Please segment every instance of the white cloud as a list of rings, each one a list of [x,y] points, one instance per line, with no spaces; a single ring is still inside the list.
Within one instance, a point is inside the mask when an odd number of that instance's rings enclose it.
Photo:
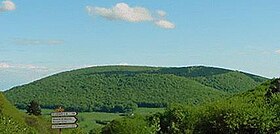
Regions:
[[[46,67],[38,66],[30,64],[12,64],[3,62],[1,63],[0,64],[0,69],[21,69],[36,70],[47,70],[47,69]]]
[[[275,52],[279,54],[280,54],[280,49]]]
[[[0,69],[3,68],[1,69],[11,68],[11,65],[10,65],[6,63],[0,63]]]
[[[152,14],[152,12],[147,9],[143,7],[130,7],[128,4],[124,3],[119,3],[114,6],[115,7],[110,8],[98,7],[90,6],[86,6],[86,10],[90,15],[95,16],[99,16],[109,20],[120,20],[130,22],[152,22],[156,24],[158,26],[162,28],[170,29],[175,28],[175,24],[171,23],[171,22],[164,19],[164,18],[167,14],[165,11],[159,10],[154,13],[154,17]]]
[[[38,39],[16,39],[14,40],[13,41],[13,42],[19,45],[59,45],[64,44],[64,41],[63,40],[53,39],[44,40]]]
[[[166,20],[157,20],[159,21],[155,21],[155,24],[160,27],[168,29],[174,29],[175,27],[176,26],[172,23]]]
[[[159,10],[158,9],[157,14],[161,17],[165,17],[167,14],[165,11]]]
[[[130,7],[125,3],[118,3],[112,8],[107,8],[95,7],[87,6],[86,8],[89,14],[95,15],[99,15],[100,16],[110,20],[122,20],[132,22],[138,22],[149,21],[153,20],[153,19],[149,11],[149,10],[146,9],[141,7]]]
[[[0,7],[0,12],[11,11],[15,10],[16,8],[16,6],[12,1],[8,0],[4,0],[3,2],[2,0],[2,5]]]

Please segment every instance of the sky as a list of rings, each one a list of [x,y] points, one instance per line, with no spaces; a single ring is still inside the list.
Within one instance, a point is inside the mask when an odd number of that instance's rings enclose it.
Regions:
[[[247,72],[271,78],[280,76],[280,0],[175,0],[86,0],[69,0],[65,1],[57,0],[0,0],[0,90],[6,90],[12,87],[20,85],[63,71],[92,66],[111,65],[141,65],[175,67],[198,65],[220,67]]]

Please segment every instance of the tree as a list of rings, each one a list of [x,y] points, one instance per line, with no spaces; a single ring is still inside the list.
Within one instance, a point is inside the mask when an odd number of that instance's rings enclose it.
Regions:
[[[33,115],[37,116],[41,115],[41,108],[38,102],[34,100],[33,100],[27,105],[27,109],[26,109],[28,114],[30,115],[34,114]]]
[[[101,133],[102,134],[147,134],[154,133],[151,128],[152,127],[149,127],[147,122],[146,122],[145,118],[139,115],[134,115],[136,116],[126,117],[118,119],[112,121],[104,127],[102,128]]]

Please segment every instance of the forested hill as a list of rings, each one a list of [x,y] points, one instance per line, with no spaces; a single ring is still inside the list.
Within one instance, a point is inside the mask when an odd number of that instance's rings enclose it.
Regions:
[[[273,79],[265,82],[253,89],[219,100],[194,106],[192,105],[183,105],[177,104],[169,106],[163,113],[157,113],[151,116],[144,118],[140,116],[130,116],[113,120],[102,129],[102,133],[111,134],[134,133],[136,132],[141,133],[172,134],[245,134],[280,134],[280,112],[280,79]]]
[[[33,82],[29,84],[13,88],[5,92],[5,94],[9,100],[19,107],[24,107],[31,100],[36,99],[41,103],[42,107],[51,108],[62,105],[68,109],[79,111],[95,111],[118,112],[125,112],[138,106],[141,107],[164,107],[170,103],[189,103],[196,104],[201,102],[208,101],[230,94],[236,93],[251,89],[266,80],[265,78],[254,75],[241,72],[218,68],[200,66],[175,68],[155,67],[129,66],[103,66],[101,67],[93,67],[69,71],[61,73]]]

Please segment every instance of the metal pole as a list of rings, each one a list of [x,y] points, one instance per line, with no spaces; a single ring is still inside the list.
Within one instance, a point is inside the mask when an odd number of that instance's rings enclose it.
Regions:
[[[63,112],[65,110],[63,109],[62,108],[60,105],[58,113],[59,112]],[[62,130],[63,129],[59,128],[59,134],[62,134]]]

